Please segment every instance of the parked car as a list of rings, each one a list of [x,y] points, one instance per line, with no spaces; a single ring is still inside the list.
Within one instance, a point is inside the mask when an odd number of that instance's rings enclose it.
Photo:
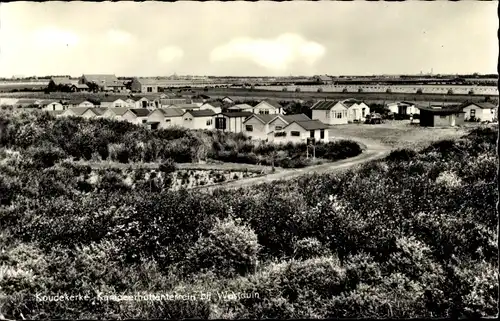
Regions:
[[[382,118],[380,114],[376,113],[373,113],[366,116],[366,120],[365,123],[368,124],[381,124],[382,122]]]

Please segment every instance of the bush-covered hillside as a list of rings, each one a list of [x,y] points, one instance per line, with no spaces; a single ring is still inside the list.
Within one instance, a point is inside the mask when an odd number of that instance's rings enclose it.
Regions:
[[[51,164],[50,158],[30,156],[4,149],[0,158],[0,265],[0,313],[7,318],[86,318],[232,318],[437,317],[492,316],[497,313],[498,285],[497,185],[496,130],[478,129],[460,140],[438,142],[421,151],[395,150],[386,159],[366,164],[361,169],[340,174],[312,176],[235,191],[218,191],[213,195],[193,191],[127,190],[110,178],[105,190],[88,190],[75,178],[89,169],[77,165]],[[141,293],[172,295],[161,301],[127,300],[104,300],[104,295],[132,295]],[[44,295],[82,295],[80,300],[46,301]],[[172,300],[174,293],[189,298]]]
[[[160,162],[169,159],[182,163],[211,159],[227,162],[269,165],[287,168],[305,167],[311,164],[306,158],[306,144],[289,144],[279,145],[253,142],[241,134],[225,133],[218,131],[195,131],[177,127],[152,131],[130,123],[104,119],[86,119],[79,117],[55,118],[45,112],[21,112],[13,115],[11,111],[0,111],[0,146],[21,150],[30,150],[39,154],[51,154],[55,161],[69,157],[76,160],[110,160],[123,163],[136,162]],[[328,160],[337,160],[360,155],[361,149],[357,143],[346,140],[317,145],[316,156]]]

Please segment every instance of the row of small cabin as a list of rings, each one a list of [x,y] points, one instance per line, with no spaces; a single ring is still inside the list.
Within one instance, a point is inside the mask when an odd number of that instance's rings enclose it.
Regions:
[[[151,110],[144,108],[131,108],[74,107],[63,111],[48,111],[58,117],[75,116],[87,118],[104,118],[130,122],[139,125],[143,125],[151,129],[166,128],[178,126],[190,129],[209,130],[219,130],[236,133],[242,133],[253,139],[266,140],[276,142],[304,142],[309,138],[313,138],[317,141],[328,142],[328,125],[316,120],[312,120],[304,114],[286,115],[279,113],[255,113],[247,111],[233,111],[217,113],[210,109],[200,110],[185,110],[181,108],[160,108]]]

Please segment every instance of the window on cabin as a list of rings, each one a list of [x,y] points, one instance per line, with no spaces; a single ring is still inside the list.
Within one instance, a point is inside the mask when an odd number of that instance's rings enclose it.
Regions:
[[[212,125],[212,119],[210,119],[206,121],[206,125],[208,126]]]
[[[324,139],[325,137],[325,133],[324,129],[321,129],[320,132],[320,139]]]
[[[314,138],[315,136],[315,131],[314,130],[310,130],[310,138]]]
[[[330,111],[326,110],[328,111],[325,111],[325,117],[328,118],[330,117]]]
[[[291,136],[298,137],[300,137],[300,132],[298,131],[291,131]]]
[[[476,110],[475,109],[471,109],[470,112],[470,117],[473,118],[476,116]]]
[[[277,130],[278,131],[283,129],[283,127],[281,126],[275,126],[275,130]]]
[[[253,132],[253,125],[246,125],[245,128],[245,130],[249,132]]]
[[[144,118],[142,121],[143,124],[147,122],[146,118],[145,120]]]
[[[151,87],[147,87],[147,92],[152,92],[153,90],[153,88]]]
[[[342,118],[342,112],[336,112],[336,118],[338,119]]]

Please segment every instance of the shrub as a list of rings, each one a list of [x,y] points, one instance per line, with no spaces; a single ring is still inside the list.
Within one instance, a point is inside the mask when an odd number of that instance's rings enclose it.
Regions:
[[[410,149],[398,149],[390,152],[390,153],[386,158],[387,161],[392,162],[398,162],[402,161],[407,162],[413,159],[417,156],[417,154],[414,150]]]
[[[55,163],[65,157],[65,153],[59,148],[53,145],[47,145],[39,147],[31,147],[27,150],[27,154],[33,159],[33,165],[37,168],[45,168],[54,166]]]
[[[323,246],[316,238],[303,238],[305,239],[298,240],[295,245],[294,254],[295,258],[300,259],[308,259],[316,257],[321,256],[327,255],[328,249]]]
[[[424,290],[422,285],[413,281],[401,274],[395,273],[383,279],[383,283],[376,285],[369,285],[360,283],[354,291],[344,293],[331,299],[326,308],[330,312],[326,314],[328,318],[378,318],[382,317],[397,318],[410,318],[418,316],[422,317],[431,316],[427,313],[423,297]]]
[[[252,229],[244,225],[239,222],[229,218],[224,220],[218,220],[206,236],[202,236],[190,250],[187,255],[189,264],[192,270],[211,270],[218,274],[226,275],[239,274],[244,274],[253,271],[256,263],[259,247],[256,234]]]
[[[160,164],[159,169],[162,172],[166,174],[169,174],[175,172],[177,169],[175,162],[171,159],[170,158]]]

